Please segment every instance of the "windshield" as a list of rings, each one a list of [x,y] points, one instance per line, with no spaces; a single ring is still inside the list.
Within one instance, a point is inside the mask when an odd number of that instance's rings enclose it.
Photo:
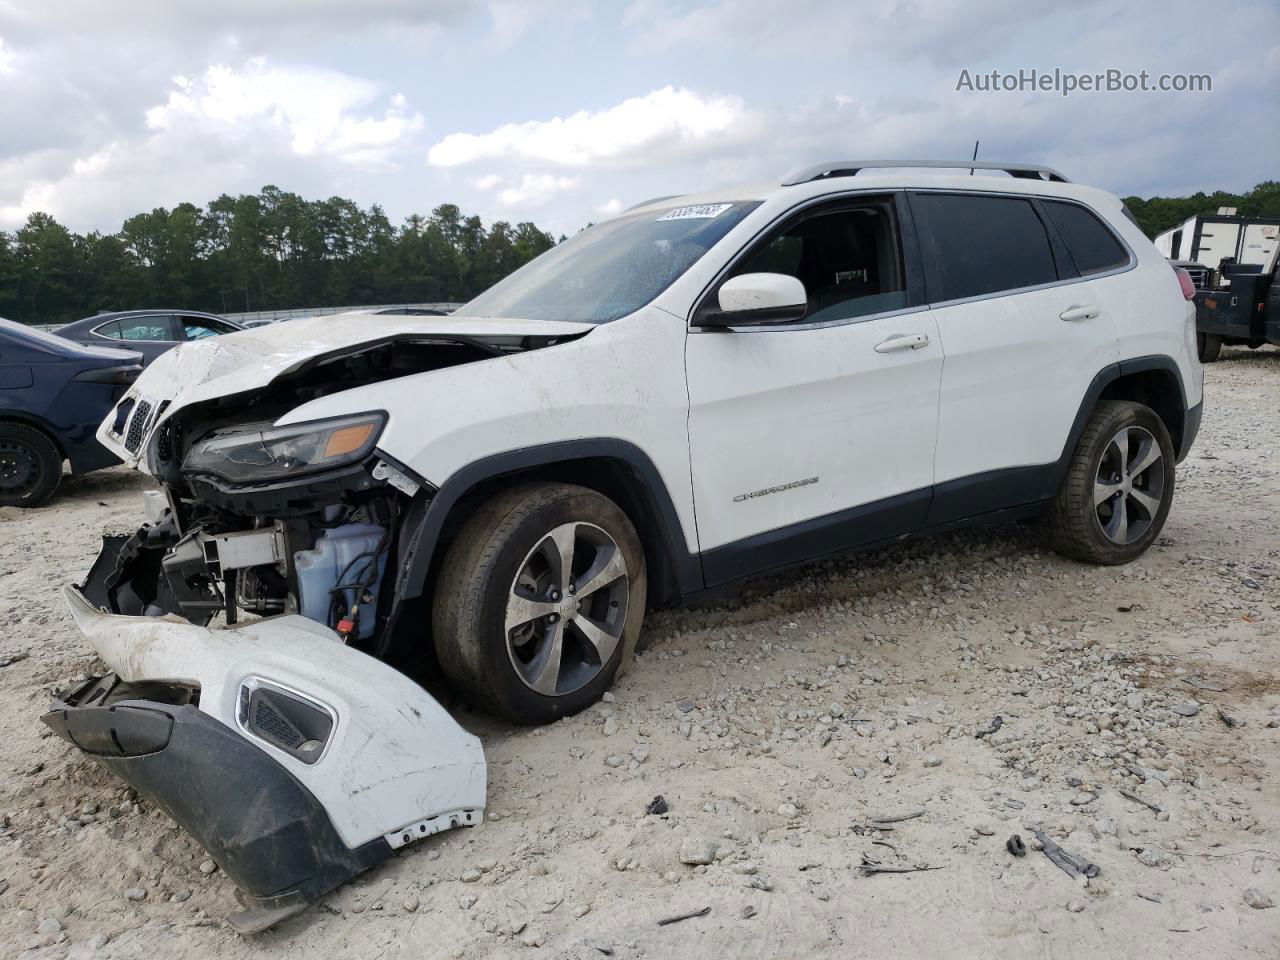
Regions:
[[[586,229],[535,259],[458,310],[453,316],[521,318],[605,323],[633,312],[656,298],[751,211],[759,202],[739,202],[673,207],[621,217]]]

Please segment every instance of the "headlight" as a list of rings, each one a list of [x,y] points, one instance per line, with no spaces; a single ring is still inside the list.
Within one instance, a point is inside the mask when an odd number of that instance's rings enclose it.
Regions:
[[[235,483],[268,481],[329,469],[361,460],[371,452],[385,422],[385,413],[371,413],[276,427],[265,424],[249,428],[239,427],[213,431],[195,443],[188,452],[183,464],[183,472],[212,474]]]

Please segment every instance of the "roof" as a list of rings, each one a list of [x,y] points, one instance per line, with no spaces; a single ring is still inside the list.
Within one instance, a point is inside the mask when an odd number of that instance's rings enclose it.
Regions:
[[[656,198],[630,208],[622,215],[683,205],[779,200],[790,206],[793,202],[848,191],[868,192],[913,189],[1001,192],[1064,197],[1118,210],[1122,205],[1118,197],[1098,188],[1072,182],[1052,168],[1035,164],[953,161],[833,161],[807,167],[779,181],[730,186],[699,193]]]

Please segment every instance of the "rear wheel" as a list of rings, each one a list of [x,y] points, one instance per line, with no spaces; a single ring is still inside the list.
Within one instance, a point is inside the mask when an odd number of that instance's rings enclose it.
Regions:
[[[1167,428],[1158,415],[1148,406],[1128,401],[1111,401],[1100,404],[1091,416],[1073,454],[1067,476],[1049,512],[1049,527],[1054,549],[1074,559],[1101,564],[1124,564],[1140,556],[1159,535],[1170,509],[1174,490],[1175,454]]]
[[[61,479],[63,457],[55,444],[40,430],[17,423],[0,423],[0,506],[32,507],[44,502],[56,491]]]
[[[1222,338],[1216,334],[1198,333],[1197,338],[1198,355],[1201,363],[1210,363],[1219,359],[1222,346]]]
[[[446,677],[478,703],[517,723],[544,723],[578,711],[598,700],[635,649],[645,605],[646,575],[642,545],[632,523],[616,504],[593,490],[560,483],[538,483],[512,488],[483,505],[462,527],[446,555],[433,602],[433,635],[437,655]]]

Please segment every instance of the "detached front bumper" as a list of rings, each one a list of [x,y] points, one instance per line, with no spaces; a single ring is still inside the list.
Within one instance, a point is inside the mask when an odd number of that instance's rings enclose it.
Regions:
[[[251,908],[229,919],[237,931],[254,933],[286,918],[412,840],[482,820],[486,785],[485,763],[479,740],[466,732],[421,687],[387,665],[344,645],[331,630],[299,616],[272,617],[221,630],[201,627],[175,617],[130,617],[99,612],[75,586],[66,588],[67,600],[79,628],[114,673],[66,693],[42,719],[52,730],[100,762],[165,811],[198,840],[243,891]]]

